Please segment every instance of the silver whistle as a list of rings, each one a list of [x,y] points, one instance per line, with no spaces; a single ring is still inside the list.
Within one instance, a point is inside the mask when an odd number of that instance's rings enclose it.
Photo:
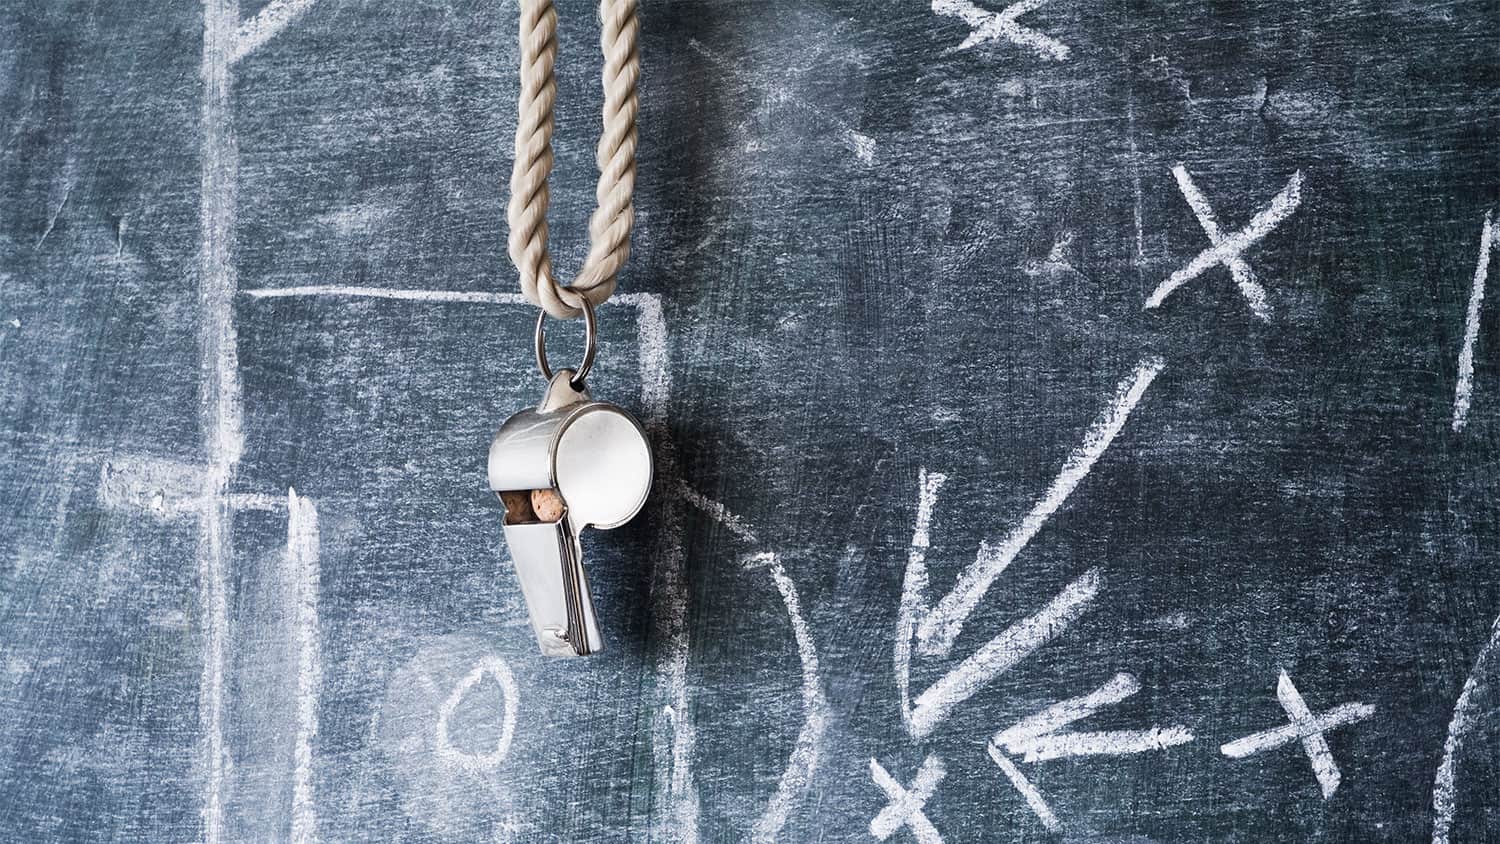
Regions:
[[[547,656],[586,656],[603,648],[584,567],[579,534],[584,527],[614,528],[632,519],[643,507],[651,486],[653,473],[650,443],[638,422],[620,406],[590,399],[581,378],[593,361],[594,321],[591,306],[585,309],[587,352],[578,372],[566,368],[553,375],[547,365],[540,316],[537,327],[538,362],[549,382],[540,405],[509,417],[493,439],[488,456],[488,484],[506,506],[504,533],[540,647]]]

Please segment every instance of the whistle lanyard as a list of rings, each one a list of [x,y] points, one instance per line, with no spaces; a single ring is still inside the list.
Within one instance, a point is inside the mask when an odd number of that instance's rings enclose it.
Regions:
[[[597,146],[596,163],[600,174],[596,190],[597,207],[589,223],[590,249],[581,271],[569,286],[557,284],[548,248],[548,178],[553,166],[554,103],[556,98],[557,14],[552,0],[521,0],[519,17],[520,87],[510,202],[508,207],[509,253],[519,273],[520,286],[527,299],[557,319],[578,317],[585,299],[598,306],[613,293],[617,275],[627,259],[634,217],[632,198],[636,167],[639,55],[637,43],[639,31],[638,0],[600,0],[603,100],[603,130]]]
[[[598,348],[595,308],[614,292],[617,274],[627,259],[632,228],[639,66],[637,0],[600,0],[604,128],[597,149],[597,208],[589,221],[590,250],[581,270],[570,286],[556,283],[547,244],[548,177],[553,165],[553,106],[556,96],[557,17],[552,0],[520,0],[520,95],[508,217],[510,254],[527,300],[540,308],[533,338],[537,365],[548,384],[540,403],[509,417],[491,443],[488,461],[489,485],[504,505],[504,535],[540,649],[548,656],[573,657],[597,653],[604,645],[588,584],[579,535],[583,527],[613,528],[633,518],[645,504],[654,477],[650,443],[638,422],[624,408],[591,398],[584,383]],[[566,319],[584,316],[585,352],[578,367],[553,371],[547,357],[544,329],[547,316]]]

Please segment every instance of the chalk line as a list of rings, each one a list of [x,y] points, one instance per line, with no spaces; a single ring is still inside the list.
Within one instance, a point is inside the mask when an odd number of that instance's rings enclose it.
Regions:
[[[151,456],[113,455],[101,462],[97,499],[102,507],[113,510],[141,511],[160,520],[168,521],[181,517],[200,517],[219,499],[227,500],[231,510],[277,512],[285,510],[286,496],[251,493],[228,493],[214,498],[203,494],[208,482],[208,469],[204,465]]]
[[[233,263],[233,242],[237,208],[238,153],[230,107],[232,85],[229,56],[239,15],[237,0],[204,0],[201,75],[204,88],[202,107],[199,276],[200,418],[207,464],[202,495],[209,503],[199,520],[199,601],[203,614],[204,656],[200,680],[199,717],[204,743],[205,789],[202,817],[206,844],[218,844],[222,834],[226,757],[223,725],[225,664],[228,632],[228,579],[232,556],[232,512],[225,495],[243,447],[236,333],[232,308],[237,279]]]
[[[317,0],[272,0],[258,14],[240,24],[233,36],[229,51],[229,64],[236,63],[261,47],[281,32],[294,20],[314,4]]]
[[[1035,787],[1014,764],[993,742],[987,746],[988,754],[1015,787],[1022,795],[1033,812],[1049,832],[1057,832],[1062,829],[1062,825],[1039,791]]]
[[[1337,706],[1305,722],[1293,723],[1259,732],[1222,745],[1221,752],[1231,758],[1241,758],[1303,739],[1309,736],[1366,719],[1374,713],[1375,707],[1360,703],[1350,703]]]
[[[518,713],[519,698],[514,676],[507,662],[497,655],[488,655],[479,659],[473,667],[454,687],[440,708],[435,726],[435,738],[434,749],[437,757],[445,762],[470,771],[489,771],[497,769],[509,753]],[[452,746],[449,730],[452,715],[468,693],[481,682],[486,674],[494,678],[501,688],[503,700],[503,714],[501,732],[494,749],[486,753],[471,753]]]
[[[1286,185],[1242,230],[1222,239],[1200,253],[1186,265],[1161,282],[1146,301],[1143,309],[1153,309],[1161,305],[1168,295],[1214,266],[1228,263],[1231,259],[1240,257],[1248,248],[1266,237],[1281,223],[1291,216],[1300,204],[1303,175],[1300,170],[1295,172]]]
[[[1206,198],[1197,188],[1183,163],[1179,162],[1171,169],[1181,192],[1191,208],[1212,245],[1219,245],[1224,239],[1215,215]],[[1250,265],[1241,257],[1237,255],[1228,259],[1227,264],[1233,279],[1255,315],[1264,321],[1270,321],[1270,311],[1265,288],[1258,282]]]
[[[1120,383],[1110,405],[1091,425],[1080,444],[1069,456],[1045,494],[997,547],[984,542],[975,560],[959,577],[955,586],[922,621],[918,629],[918,650],[925,655],[944,656],[950,651],[965,622],[996,578],[1005,570],[1084,479],[1124,426],[1134,408],[1166,363],[1159,356],[1147,356],[1138,363],[1133,372]]]
[[[327,285],[306,285],[288,287],[247,289],[241,292],[253,298],[262,299],[324,296],[329,297],[374,298],[399,300],[456,303],[474,303],[516,305],[529,304],[521,293],[418,289],[386,288],[367,286]]]
[[[1086,732],[1067,732],[1046,735],[1017,742],[1009,751],[1022,755],[1024,762],[1031,763],[1066,758],[1103,755],[1114,756],[1157,751],[1192,742],[1195,737],[1187,728],[1180,726],[1169,726],[1141,729]]]
[[[919,499],[903,582],[893,654],[893,668],[897,685],[903,721],[910,730],[911,707],[910,702],[910,666],[912,645],[920,615],[926,612],[926,595],[927,581],[926,554],[930,544],[930,527],[938,495],[948,476],[921,467],[918,476]]]
[[[772,553],[761,553],[751,558],[751,565],[768,569],[782,597],[792,626],[802,668],[802,687],[804,721],[787,766],[779,780],[777,791],[755,824],[751,840],[758,842],[775,842],[786,822],[795,803],[808,789],[817,768],[823,739],[831,713],[819,676],[819,665],[814,641],[809,628],[801,613],[799,597],[794,584],[786,572],[778,556]]]
[[[908,727],[911,736],[919,739],[924,738],[951,713],[952,709],[973,695],[989,682],[1062,633],[1089,608],[1102,585],[1100,569],[1094,567],[1070,584],[1037,613],[1009,627],[925,690],[915,701]]]
[[[1304,737],[1301,741],[1304,751],[1308,757],[1325,800],[1332,796],[1340,784],[1341,774],[1325,738],[1321,731]],[[1278,680],[1277,697],[1288,716],[1294,723],[1307,723],[1313,719],[1311,711],[1285,671],[1283,669]]]
[[[1448,844],[1457,804],[1457,758],[1469,733],[1473,730],[1483,714],[1475,701],[1476,696],[1489,690],[1491,684],[1484,678],[1491,669],[1489,664],[1500,646],[1500,617],[1496,617],[1489,636],[1463,686],[1447,730],[1442,758],[1435,776],[1433,790],[1433,844]]]
[[[1466,425],[1472,399],[1472,386],[1474,362],[1474,352],[1480,326],[1480,319],[1491,253],[1497,242],[1492,227],[1492,211],[1487,211],[1483,222],[1479,253],[1467,308],[1464,337],[1458,361],[1458,373],[1453,410],[1452,427],[1453,432],[1461,432]]]
[[[321,575],[318,518],[315,503],[289,488],[286,499],[287,521],[287,559],[292,588],[296,601],[292,615],[294,638],[298,646],[297,705],[297,731],[294,750],[293,791],[291,827],[291,840],[300,844],[317,841],[317,817],[312,773],[313,759],[313,741],[317,733],[319,702],[322,677],[318,607]]]
[[[756,535],[739,516],[729,511],[722,503],[703,495],[684,481],[679,481],[678,492],[685,500],[701,510],[724,527],[741,540],[752,543],[758,542]]]
[[[1133,675],[1121,671],[1093,692],[1061,701],[1025,718],[994,736],[990,742],[1011,754],[1021,755],[1026,762],[1031,763],[1061,758],[1100,755],[1120,755],[1161,750],[1193,741],[1194,735],[1182,726],[1152,727],[1147,729],[1080,732],[1060,732],[1064,727],[1095,714],[1104,707],[1119,703],[1140,691],[1140,684]]]
[[[924,806],[947,773],[940,757],[928,755],[924,760],[910,788],[904,787],[873,757],[870,761],[870,774],[872,779],[887,796],[890,803],[869,822],[868,832],[879,840],[885,840],[905,825],[920,844],[942,844],[942,838],[925,814]]]
[[[954,51],[965,50],[986,42],[1004,38],[1017,45],[1032,48],[1043,60],[1064,61],[1070,54],[1070,48],[1061,42],[1034,29],[1017,23],[1019,17],[1045,5],[1051,0],[1023,0],[1007,7],[999,13],[992,13],[978,7],[970,0],[932,0],[932,11],[939,15],[960,18],[974,30]]]

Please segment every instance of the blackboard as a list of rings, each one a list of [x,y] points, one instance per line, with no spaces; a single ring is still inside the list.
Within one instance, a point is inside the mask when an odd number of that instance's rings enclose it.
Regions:
[[[646,511],[628,526],[583,538],[606,651],[583,660],[540,657],[501,537],[501,510],[485,483],[485,449],[502,420],[541,397],[529,347],[532,318],[505,255],[504,206],[517,92],[514,1],[302,0],[123,3],[6,3],[0,29],[0,838],[39,841],[1281,841],[1482,841],[1500,838],[1500,349],[1492,267],[1500,200],[1500,10],[1494,3],[995,0],[645,2],[637,231],[619,295],[600,309],[602,354],[590,389],[636,412],[655,444],[658,481]],[[592,5],[564,1],[552,234],[559,267],[579,266],[592,202],[600,59]],[[559,356],[579,342],[571,324],[553,329]]]

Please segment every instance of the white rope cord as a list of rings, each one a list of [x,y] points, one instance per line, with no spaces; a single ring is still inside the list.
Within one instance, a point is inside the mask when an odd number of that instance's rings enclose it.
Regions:
[[[595,157],[600,174],[596,191],[597,207],[589,222],[590,252],[572,286],[560,286],[554,277],[547,242],[548,180],[553,164],[553,107],[556,96],[555,70],[557,15],[552,0],[520,0],[520,93],[510,200],[508,208],[509,253],[518,270],[522,290],[527,299],[558,319],[578,316],[583,294],[595,305],[603,303],[614,291],[617,274],[627,260],[634,216],[632,198],[636,170],[638,51],[638,0],[604,0],[600,2],[604,126]]]

